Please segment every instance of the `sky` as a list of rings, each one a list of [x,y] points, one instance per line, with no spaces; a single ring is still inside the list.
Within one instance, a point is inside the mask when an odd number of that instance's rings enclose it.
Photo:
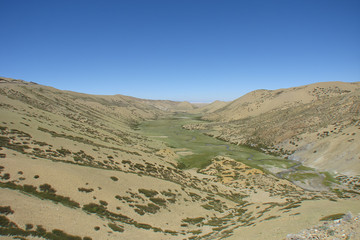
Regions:
[[[1,19],[0,24],[0,76],[21,79],[61,89],[85,93],[109,95],[120,94],[149,99],[163,99],[179,101],[206,102],[217,100],[231,101],[255,89],[273,89],[293,87],[318,82],[331,81],[360,82],[360,1],[354,0],[127,0],[0,0]]]

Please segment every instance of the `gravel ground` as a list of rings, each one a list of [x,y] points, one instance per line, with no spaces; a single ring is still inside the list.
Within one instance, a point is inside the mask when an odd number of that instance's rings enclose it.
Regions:
[[[285,240],[344,240],[342,239],[349,240],[360,240],[360,215],[354,217],[350,212],[341,219],[330,221],[326,221],[319,225],[313,228],[304,230],[297,234],[288,234]]]

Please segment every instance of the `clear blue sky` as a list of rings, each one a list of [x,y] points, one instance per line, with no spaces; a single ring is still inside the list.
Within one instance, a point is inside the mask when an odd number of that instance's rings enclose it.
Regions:
[[[250,91],[257,89],[274,89],[296,86],[323,81],[360,81],[360,0],[161,0],[96,0],[0,0],[1,19],[0,24],[0,76],[22,79],[62,89],[95,94],[123,94],[142,98],[155,99],[185,100],[203,102],[215,100],[232,100]]]

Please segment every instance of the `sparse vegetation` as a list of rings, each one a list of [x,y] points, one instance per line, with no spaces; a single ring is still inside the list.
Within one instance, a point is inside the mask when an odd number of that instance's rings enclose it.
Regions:
[[[195,225],[196,224],[200,223],[206,218],[200,217],[196,218],[188,218],[181,220],[184,222]]]
[[[162,206],[166,206],[166,200],[161,198],[156,198],[152,197],[148,199],[150,199],[150,201],[154,202],[154,203],[159,205]]]
[[[114,181],[118,181],[118,178],[114,176],[109,177]]]
[[[148,198],[156,196],[158,193],[158,192],[154,190],[140,189],[138,191],[143,194],[147,197],[150,197]]]
[[[121,226],[119,226],[113,223],[108,223],[109,229],[110,227],[113,231],[120,232],[124,232],[124,228]]]
[[[26,237],[30,236],[32,237],[43,238],[51,240],[75,240],[92,239],[89,237],[85,237],[83,238],[79,236],[70,235],[63,231],[58,229],[54,229],[50,232],[48,232],[45,228],[38,224],[36,230],[30,230],[34,227],[33,226],[32,224],[27,224],[25,230],[19,227],[4,216],[0,216],[0,235],[5,236],[13,236],[17,238],[24,239],[21,237]]]
[[[331,221],[343,218],[345,214],[343,213],[336,213],[338,214],[334,214],[322,217],[320,220],[321,221]]]
[[[146,204],[148,205],[142,205],[138,204],[134,205],[138,208],[134,210],[136,211],[136,212],[141,215],[145,215],[143,214],[148,213],[154,214],[161,209],[160,208],[160,207],[154,204],[150,203]]]
[[[119,234],[125,231],[133,231],[136,235],[136,228],[158,232],[159,238],[170,239],[177,235],[190,239],[212,239],[225,238],[232,234],[232,230],[244,226],[251,226],[277,218],[277,214],[300,215],[294,211],[306,199],[327,199],[338,205],[338,197],[349,198],[360,194],[360,186],[355,178],[348,179],[346,184],[328,173],[300,165],[295,161],[279,157],[293,153],[305,141],[295,136],[281,140],[284,146],[273,145],[272,138],[279,138],[284,131],[278,124],[282,118],[288,117],[284,110],[262,115],[263,123],[256,117],[223,123],[205,122],[200,114],[175,113],[170,117],[161,115],[162,111],[155,107],[147,108],[141,100],[138,104],[145,107],[140,110],[132,104],[133,99],[90,96],[83,94],[75,95],[45,88],[41,91],[27,86],[23,88],[0,90],[1,97],[7,97],[0,107],[4,113],[14,117],[13,122],[8,121],[1,126],[0,149],[7,153],[0,153],[2,163],[0,167],[1,188],[11,189],[31,195],[34,201],[49,200],[68,207],[79,208],[76,212],[98,220],[92,230],[94,235],[103,237]],[[12,205],[16,213],[8,206],[0,206],[0,235],[8,235],[19,238],[74,239],[90,240],[90,237],[80,237],[67,234],[65,225],[52,230],[33,223],[16,222],[19,206]],[[59,166],[59,174],[74,166],[74,173],[69,170],[63,176],[74,184],[68,191],[81,200],[82,206],[70,198],[58,194],[68,190],[62,188],[55,191],[61,178],[48,179],[49,173],[43,172],[50,166]],[[313,180],[330,188],[337,187],[328,192],[304,191],[285,179],[305,184]],[[184,215],[182,220],[177,216],[169,226],[182,227],[180,232],[167,229],[165,220],[177,215],[182,207],[195,211],[189,216]],[[317,132],[317,126],[313,125],[314,137],[323,140],[344,129],[339,122],[338,129],[323,129]],[[280,197],[285,203],[262,204],[250,202],[255,198],[260,197],[264,191],[269,194],[266,198]],[[304,123],[295,118],[287,120],[298,127],[290,130],[296,133],[307,130]],[[228,168],[212,165],[221,156],[227,157]],[[342,137],[348,137],[344,142],[350,143],[360,135],[347,131]],[[36,166],[46,163],[46,168],[27,169],[31,160]],[[321,146],[310,150],[314,157],[322,153]],[[354,115],[351,124],[359,126],[359,120]],[[336,219],[340,213],[324,217],[324,219]],[[124,176],[131,176],[131,180],[140,181],[133,185]],[[197,168],[196,173],[192,170],[182,172],[182,169]],[[18,102],[19,106],[11,106],[9,102]],[[308,114],[307,109],[299,109],[301,113]],[[95,179],[99,177],[99,185],[94,185]],[[155,117],[157,121],[142,121]],[[127,216],[120,214],[131,211],[131,215]],[[141,182],[151,179],[152,184]],[[90,174],[81,171],[86,167]],[[30,162],[21,166],[22,160]],[[93,198],[94,203],[84,202]],[[45,95],[53,90],[51,97]],[[27,133],[21,129],[31,132],[34,137]],[[143,219],[143,224],[134,220]],[[277,122],[272,118],[278,114]],[[288,109],[290,115],[295,109]],[[77,175],[72,178],[68,173]],[[157,221],[159,216],[165,218]]]
[[[7,188],[20,191],[25,192],[42,199],[45,199],[53,201],[57,203],[60,203],[66,206],[74,208],[78,208],[80,207],[79,203],[76,202],[72,200],[68,197],[61,196],[55,194],[54,189],[52,189],[50,185],[46,184],[44,188],[43,184],[43,190],[40,192],[38,192],[36,187],[35,186],[27,185],[22,186],[11,182],[3,183],[0,182],[0,187],[3,188]]]
[[[92,188],[85,188],[81,187],[83,188],[78,188],[79,193],[80,192],[84,192],[89,193],[94,191],[94,189]]]
[[[0,214],[6,215],[13,214],[14,212],[11,208],[10,206],[0,206]]]

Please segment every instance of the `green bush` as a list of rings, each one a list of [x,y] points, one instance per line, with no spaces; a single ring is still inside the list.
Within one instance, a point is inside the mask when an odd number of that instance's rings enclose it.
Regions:
[[[89,193],[95,190],[92,188],[78,188],[79,193],[80,192],[84,192]]]
[[[87,204],[83,206],[83,210],[91,213],[96,213],[100,215],[106,215],[107,211],[104,207],[104,206],[99,205],[94,203],[89,203],[91,204]]]
[[[140,213],[143,211],[144,212],[155,214],[153,213],[156,213],[159,209],[160,211],[160,207],[154,204],[150,203],[146,204],[148,205],[141,205],[139,204],[135,205],[137,208],[141,210],[141,211],[138,211],[134,210],[137,212],[141,215],[144,215]]]
[[[337,220],[343,218],[343,216],[346,214],[342,213],[337,213],[339,214],[334,214],[322,217],[320,220],[321,221],[330,221]]]
[[[14,212],[11,208],[10,206],[0,206],[0,214],[6,215],[13,214]]]
[[[153,197],[157,195],[158,193],[157,191],[153,190],[142,189],[138,189],[139,193],[141,193],[145,195],[147,197]]]
[[[30,230],[33,229],[33,224],[26,224],[25,227],[26,230]]]
[[[114,176],[109,177],[114,181],[118,181],[118,178]]]
[[[181,220],[184,222],[186,222],[190,224],[196,224],[201,223],[204,219],[203,217],[200,217],[196,218],[188,218]]]
[[[55,194],[56,190],[55,189],[50,186],[52,185],[47,184],[43,184],[39,186],[40,191],[52,194]]]
[[[166,206],[166,200],[161,198],[155,198],[151,197],[150,200],[150,201],[154,202],[154,203],[162,206]]]
[[[29,185],[25,184],[23,187],[23,188],[25,192],[32,193],[37,192],[37,187],[33,186],[34,185]]]
[[[108,223],[108,225],[113,231],[120,232],[124,232],[124,228],[117,225],[113,223]]]

